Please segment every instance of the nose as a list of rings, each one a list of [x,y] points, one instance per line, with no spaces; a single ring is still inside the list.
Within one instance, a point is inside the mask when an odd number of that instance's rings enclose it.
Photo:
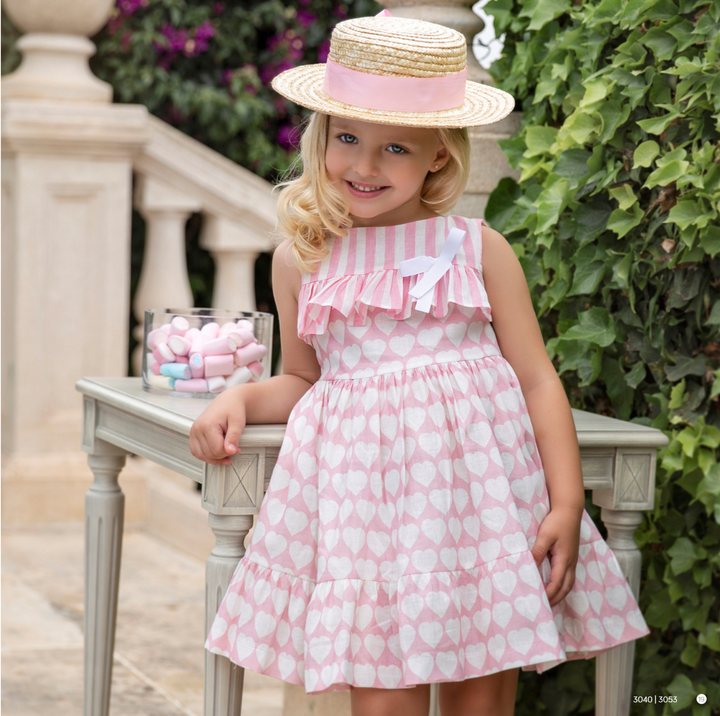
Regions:
[[[379,165],[379,159],[375,153],[371,152],[360,152],[356,157],[353,168],[358,177],[364,180],[368,180],[378,176],[380,172]]]

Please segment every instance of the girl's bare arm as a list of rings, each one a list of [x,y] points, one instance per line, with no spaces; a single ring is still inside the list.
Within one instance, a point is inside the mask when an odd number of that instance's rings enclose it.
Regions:
[[[320,369],[314,349],[297,335],[298,299],[301,282],[300,273],[293,263],[290,240],[286,240],[278,246],[273,256],[272,272],[273,280],[273,292],[278,310],[283,362],[283,374],[257,383],[237,386],[245,404],[248,423],[286,423],[292,409],[305,392],[317,381],[320,375]]]
[[[320,370],[314,349],[297,336],[298,296],[302,277],[292,261],[289,241],[284,241],[276,250],[273,257],[273,291],[278,309],[283,359],[283,374],[257,383],[240,385],[227,390],[215,398],[209,407],[196,419],[190,433],[190,450],[195,457],[212,464],[230,464],[230,456],[238,452],[238,441],[247,423],[286,423],[295,405],[319,377]]]

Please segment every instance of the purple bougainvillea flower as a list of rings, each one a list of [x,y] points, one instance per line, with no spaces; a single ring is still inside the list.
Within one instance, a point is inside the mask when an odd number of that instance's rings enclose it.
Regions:
[[[339,4],[334,7],[333,11],[334,15],[342,20],[347,19],[348,14],[347,7],[341,4]]]
[[[126,17],[121,13],[114,17],[111,17],[107,24],[107,31],[109,35],[114,35],[123,27]]]
[[[172,26],[168,23],[166,23],[161,27],[160,31],[168,40],[168,49],[171,51],[179,51],[184,49],[188,38],[187,35],[187,31],[178,29]]]
[[[232,69],[228,69],[223,72],[221,79],[221,83],[224,85],[229,85],[232,79],[233,74],[236,71]]]
[[[225,4],[221,2],[216,2],[212,5],[212,9],[213,13],[218,14],[222,13],[225,9]]]
[[[301,25],[305,28],[310,26],[318,20],[317,15],[305,10],[298,10],[296,16],[296,18]]]
[[[279,129],[276,136],[276,141],[287,151],[296,148],[299,144],[300,136],[300,132],[297,127],[296,127],[291,124],[283,124]]]
[[[142,0],[118,0],[116,5],[121,12],[127,15],[133,14],[139,7],[148,5]]]
[[[196,40],[207,40],[211,38],[215,35],[215,30],[210,21],[206,20],[200,25],[195,29],[195,36]]]
[[[265,84],[269,84],[273,78],[282,72],[295,66],[295,63],[291,60],[286,59],[279,62],[279,63],[267,65],[260,70],[260,79]]]
[[[132,32],[125,32],[121,39],[121,46],[123,51],[127,52],[130,46],[132,38]]]

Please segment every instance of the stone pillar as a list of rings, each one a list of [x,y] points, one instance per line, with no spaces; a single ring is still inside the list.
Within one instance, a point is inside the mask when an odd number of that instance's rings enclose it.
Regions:
[[[28,521],[60,521],[82,519],[84,496],[92,477],[80,448],[82,400],[74,385],[83,376],[126,375],[129,299],[132,157],[147,141],[147,111],[143,106],[111,105],[112,88],[92,75],[87,62],[96,49],[86,36],[96,33],[106,22],[113,0],[4,0],[7,15],[26,33],[17,43],[24,56],[19,69],[2,79],[2,197],[3,221],[2,244],[2,394],[3,518],[6,524]],[[130,506],[129,520],[136,519]]]
[[[520,172],[512,168],[497,144],[498,140],[512,138],[520,123],[521,111],[514,111],[502,121],[490,125],[468,128],[472,149],[471,172],[465,192],[452,210],[452,214],[476,218],[484,218],[488,197],[502,178],[509,176],[519,180]],[[471,10],[476,0],[379,0],[394,16],[413,18],[447,26],[465,35],[468,42],[467,59],[469,80],[494,86],[495,82],[491,76],[477,61],[472,49],[474,37],[484,28],[483,20]]]

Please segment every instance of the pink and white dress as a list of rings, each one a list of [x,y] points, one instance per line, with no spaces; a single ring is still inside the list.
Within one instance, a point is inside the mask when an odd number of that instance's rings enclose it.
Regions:
[[[294,408],[247,553],[239,564],[207,638],[206,648],[246,668],[297,684],[314,693],[358,687],[401,688],[425,683],[462,680],[516,667],[541,672],[565,660],[590,657],[650,632],[614,555],[585,511],[582,520],[575,586],[563,601],[551,608],[545,593],[551,570],[547,556],[538,569],[530,550],[550,507],[543,469],[526,404],[516,374],[498,347],[482,275],[482,221],[450,215],[387,227],[350,229],[348,238],[333,237],[329,254],[313,274],[303,274],[298,309],[298,334],[315,349],[323,374]]]

